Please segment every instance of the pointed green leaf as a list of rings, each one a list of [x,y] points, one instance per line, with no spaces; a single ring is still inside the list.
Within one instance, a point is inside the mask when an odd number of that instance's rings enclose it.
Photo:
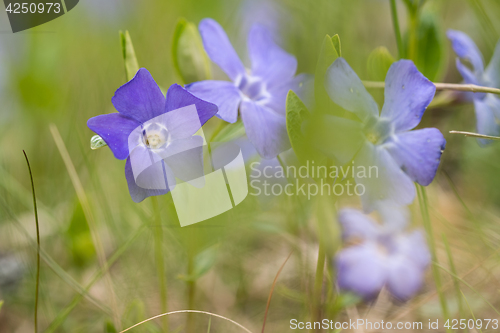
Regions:
[[[304,159],[306,155],[306,146],[305,137],[303,131],[303,124],[308,116],[309,112],[304,104],[296,94],[291,90],[290,90],[287,96],[286,105],[286,122],[287,130],[292,147],[296,154],[299,159]]]
[[[94,150],[107,146],[106,142],[98,135],[95,135],[91,138],[90,143],[91,149]]]
[[[4,303],[3,299],[1,302],[0,300],[0,312]]]
[[[109,320],[105,322],[105,332],[108,333],[116,333],[118,332],[115,327],[113,323]]]
[[[177,72],[185,84],[210,79],[211,77],[210,61],[204,49],[201,37],[195,24],[189,22],[184,19],[180,19],[177,24],[174,33],[172,49],[174,66]]]
[[[317,107],[321,109],[330,109],[335,108],[333,103],[330,99],[325,89],[324,85],[325,75],[328,68],[339,56],[339,54],[333,40],[335,39],[335,43],[339,42],[338,43],[338,49],[340,52],[340,40],[338,36],[333,38],[328,35],[326,35],[323,41],[320,52],[315,72],[315,79],[314,83],[315,99]]]
[[[139,69],[138,63],[134,49],[129,32],[126,30],[124,34],[121,30],[120,32],[120,36],[122,51],[125,67],[126,78],[128,82],[133,78]]]
[[[368,75],[370,80],[377,81],[384,81],[390,66],[396,61],[389,51],[386,47],[378,47],[370,53],[367,63]]]
[[[341,45],[340,38],[338,34],[337,34],[332,37],[332,43],[336,51],[338,56],[341,57],[342,57],[341,50]]]
[[[194,259],[194,265],[192,274],[187,276],[180,276],[179,278],[186,281],[195,281],[207,273],[214,265],[216,261],[217,256],[217,252],[218,246],[213,246],[197,254]]]
[[[445,35],[443,30],[440,26],[438,20],[438,16],[429,10],[423,10],[418,23],[416,34],[416,52],[414,62],[421,73],[430,80],[433,81],[439,80],[445,71],[447,63],[447,51]]]

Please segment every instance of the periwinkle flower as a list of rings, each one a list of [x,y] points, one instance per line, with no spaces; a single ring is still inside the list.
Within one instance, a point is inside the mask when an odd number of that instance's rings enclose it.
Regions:
[[[112,102],[118,113],[105,114],[89,119],[87,124],[90,129],[102,137],[118,160],[126,159],[125,173],[131,197],[135,202],[139,202],[150,196],[166,194],[172,189],[176,177],[184,181],[189,181],[202,175],[202,155],[203,137],[195,135],[202,125],[217,113],[217,106],[197,98],[177,84],[171,85],[165,97],[147,69],[141,68],[132,80],[120,87],[112,98]]]
[[[483,61],[483,56],[474,42],[468,35],[462,32],[453,30],[448,30],[447,35],[451,42],[454,50],[458,57],[456,61],[456,66],[466,83],[495,88],[500,88],[500,41],[497,45],[489,65],[485,69]],[[495,136],[500,135],[500,100],[496,95],[489,93],[466,93],[467,98],[473,101],[476,115],[476,127],[479,134]],[[483,145],[492,141],[482,139],[478,139]],[[462,61],[468,62],[472,68],[467,67]]]
[[[238,118],[238,109],[248,138],[262,157],[270,160],[291,147],[286,128],[286,96],[289,90],[297,91],[310,80],[304,75],[295,76],[297,61],[295,57],[287,53],[274,43],[270,35],[263,26],[255,24],[251,29],[248,40],[248,51],[252,65],[251,70],[247,71],[232,46],[226,34],[220,25],[212,19],[203,19],[199,26],[205,50],[212,61],[216,63],[227,75],[232,82],[226,81],[211,80],[196,82],[185,87],[192,93],[200,98],[216,104],[219,108],[218,117],[230,123],[236,122]]]
[[[343,240],[349,245],[338,253],[336,257],[336,266],[338,277],[337,281],[340,289],[353,292],[367,300],[375,298],[384,286],[398,300],[407,300],[415,295],[421,287],[423,283],[425,271],[431,260],[424,236],[420,231],[405,232],[403,228],[389,224],[383,225],[378,224],[372,219],[361,212],[353,209],[343,209],[339,214],[339,220],[343,229]]]
[[[419,124],[425,110],[435,95],[435,86],[418,71],[412,61],[401,60],[393,64],[388,71],[385,82],[385,101],[380,115],[377,103],[367,91],[358,77],[343,58],[339,58],[328,68],[325,80],[325,87],[331,99],[342,108],[353,113],[359,119],[353,120],[325,114],[318,133],[325,133],[318,146],[327,155],[334,158],[343,166],[352,161],[357,170],[364,168],[365,173],[354,172],[355,183],[363,185],[365,192],[360,196],[366,212],[372,211],[378,203],[384,202],[399,205],[406,205],[412,202],[415,196],[415,188],[414,181],[425,186],[430,184],[435,176],[446,141],[440,131],[434,127],[410,131]]]

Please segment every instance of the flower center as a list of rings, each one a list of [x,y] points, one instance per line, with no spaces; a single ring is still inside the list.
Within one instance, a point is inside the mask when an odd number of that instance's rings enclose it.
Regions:
[[[366,134],[365,135],[368,141],[374,144],[376,144],[379,140],[380,139],[377,133],[370,132]]]
[[[151,149],[159,149],[166,145],[169,137],[168,132],[165,127],[159,124],[153,123],[155,124],[150,124],[146,126],[143,130],[143,141],[146,146]]]
[[[265,87],[265,83],[260,79],[249,75],[246,75],[241,77],[239,81],[236,82],[236,85],[241,92],[248,98],[253,101],[259,101],[265,99],[268,95]]]
[[[373,144],[381,144],[390,136],[391,132],[392,125],[390,121],[383,119],[370,118],[367,122],[364,127],[364,134],[367,140]]]
[[[158,134],[151,134],[147,136],[146,141],[146,145],[149,147],[154,149],[159,148],[163,145],[164,142],[163,141]]]

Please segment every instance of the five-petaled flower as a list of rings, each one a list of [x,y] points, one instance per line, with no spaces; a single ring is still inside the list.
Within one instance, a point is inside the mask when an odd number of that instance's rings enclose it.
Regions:
[[[165,97],[147,69],[141,68],[132,80],[120,87],[115,93],[112,102],[118,113],[114,113],[97,116],[88,120],[87,124],[90,129],[102,137],[117,159],[126,159],[125,173],[131,197],[135,202],[139,202],[150,196],[166,194],[172,189],[176,177],[187,182],[203,174],[202,155],[203,137],[194,135],[202,125],[217,113],[217,106],[197,98],[180,86],[175,84],[170,87]]]
[[[410,131],[419,124],[425,110],[435,95],[435,86],[418,71],[412,61],[401,60],[393,64],[388,71],[385,82],[385,101],[380,115],[377,103],[367,91],[358,77],[343,58],[339,58],[328,68],[325,80],[325,87],[331,99],[341,107],[357,116],[356,120],[329,115],[325,115],[320,127],[314,132],[326,134],[319,143],[318,148],[342,165],[352,162],[359,168],[372,171],[368,177],[355,172],[354,177],[357,184],[362,184],[366,191],[360,196],[365,210],[370,213],[381,201],[400,205],[406,205],[412,202],[415,196],[415,188],[414,181],[425,186],[430,184],[435,176],[446,141],[440,131],[434,127]]]
[[[224,71],[232,82],[226,81],[208,80],[190,84],[186,88],[196,96],[215,104],[219,107],[218,117],[230,123],[236,122],[238,118],[238,109],[245,127],[247,136],[258,152],[263,158],[270,159],[291,147],[286,128],[286,96],[289,90],[299,91],[305,90],[311,80],[305,75],[295,76],[297,61],[295,57],[287,53],[274,43],[270,35],[265,28],[259,25],[253,25],[249,34],[248,43],[249,56],[252,64],[251,71],[247,71],[232,46],[226,34],[220,25],[212,19],[205,19],[200,22],[199,28],[205,49],[210,58]]]
[[[484,69],[483,59],[482,55],[475,43],[469,36],[462,32],[453,30],[448,30],[447,35],[452,43],[453,48],[458,57],[456,61],[456,66],[466,83],[495,88],[500,88],[500,41],[498,42],[491,60],[488,66]],[[500,99],[492,93],[466,93],[467,98],[473,101],[476,115],[476,127],[479,134],[495,136],[500,135]],[[491,141],[483,139],[478,139],[482,144],[486,144]],[[466,61],[472,66],[471,70],[460,60]]]
[[[416,294],[423,284],[425,271],[430,263],[430,255],[423,234],[418,230],[410,233],[404,232],[403,223],[388,223],[381,225],[359,211],[352,209],[343,209],[339,214],[339,220],[343,229],[343,240],[349,245],[338,253],[335,260],[338,278],[338,284],[341,289],[353,292],[368,300],[375,298],[384,286],[390,293],[400,300],[407,300]]]

